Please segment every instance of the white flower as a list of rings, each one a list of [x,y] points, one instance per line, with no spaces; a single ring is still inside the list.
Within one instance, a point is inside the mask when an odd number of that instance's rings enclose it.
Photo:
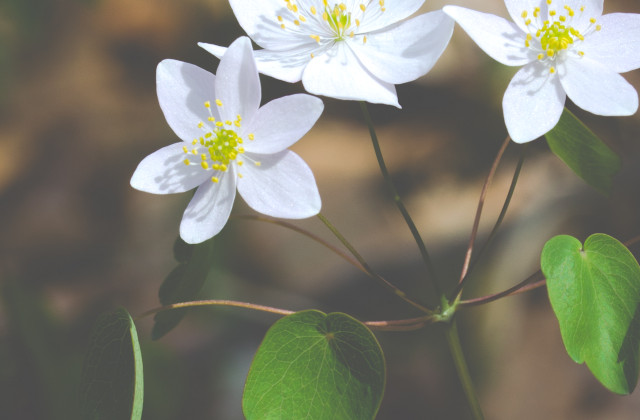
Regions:
[[[506,126],[512,139],[519,143],[531,141],[551,130],[559,120],[567,96],[578,106],[592,113],[605,116],[621,116],[634,114],[638,107],[638,96],[636,90],[620,74],[640,67],[640,15],[619,13],[602,15],[603,0],[505,0],[506,7],[514,23],[499,17],[455,6],[446,6],[443,10],[454,19],[489,56],[506,65],[522,67],[510,82],[503,99],[503,109]]]
[[[179,193],[198,187],[184,214],[180,227],[180,235],[187,243],[199,243],[214,236],[224,227],[231,211],[237,189],[248,205],[258,212],[275,217],[295,219],[310,217],[320,212],[321,201],[312,172],[303,160],[287,148],[301,138],[314,124],[324,108],[320,99],[304,94],[288,96],[273,101],[260,108],[261,89],[249,39],[242,36],[231,45],[218,67],[217,76],[188,63],[172,60],[163,60],[157,67],[157,90],[159,102],[168,124],[182,141],[165,147],[148,156],[140,163],[132,177],[131,184],[136,189],[157,194]]]
[[[348,100],[362,100],[374,103],[382,103],[400,107],[394,85],[412,81],[426,74],[434,65],[446,47],[452,35],[454,22],[441,11],[432,12],[401,22],[420,8],[425,0],[344,0],[338,3],[324,0],[230,0],[230,4],[240,24],[249,36],[264,49],[254,52],[259,72],[290,83],[302,80],[305,89],[310,93]],[[225,53],[225,48],[210,44],[198,44],[219,58]]]

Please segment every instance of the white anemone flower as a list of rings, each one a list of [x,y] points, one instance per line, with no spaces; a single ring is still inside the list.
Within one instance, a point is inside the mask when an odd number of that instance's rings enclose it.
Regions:
[[[551,130],[559,121],[567,95],[578,107],[595,114],[605,116],[624,116],[634,114],[638,107],[638,96],[636,90],[620,74],[640,67],[640,15],[627,13],[602,14],[604,0],[505,0],[506,7],[514,23],[497,16],[454,6],[443,8],[489,56],[503,64],[511,66],[523,66],[512,79],[503,97],[503,109],[506,127],[514,142],[523,143],[536,139]]]
[[[157,67],[157,90],[159,102],[168,124],[182,141],[165,147],[146,157],[138,166],[130,182],[135,189],[157,194],[181,193],[198,187],[184,214],[180,227],[180,236],[188,243],[199,243],[216,235],[224,226],[230,214],[237,190],[249,206],[258,212],[275,217],[293,219],[306,218],[317,214],[321,206],[321,199],[311,170],[299,156],[287,148],[299,140],[316,122],[323,110],[321,99],[305,94],[292,95],[274,100],[260,108],[261,88],[249,38],[241,37],[232,44],[221,61],[216,76],[194,65],[174,60],[164,60]]]
[[[426,74],[434,65],[446,47],[452,35],[454,22],[440,10],[404,20],[420,8],[425,0],[343,0],[336,3],[326,0],[230,0],[230,4],[239,23],[246,32],[262,49],[254,52],[259,72],[284,81],[293,83],[301,80],[306,90],[311,93],[340,99],[365,101],[392,105],[400,108],[394,85],[412,81]],[[199,43],[199,45],[219,58],[225,53],[226,48],[210,44]]]

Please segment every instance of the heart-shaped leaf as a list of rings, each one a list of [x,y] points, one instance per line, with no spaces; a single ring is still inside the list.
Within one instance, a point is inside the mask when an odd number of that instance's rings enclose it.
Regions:
[[[585,362],[596,378],[611,391],[621,394],[629,394],[637,385],[640,351],[640,266],[626,247],[614,238],[603,234],[596,234],[589,237],[583,247],[579,240],[567,235],[557,236],[548,241],[543,250],[541,260],[542,270],[547,279],[548,294],[555,314],[559,321],[563,341],[569,355],[577,363]]]
[[[128,312],[123,307],[102,315],[97,321],[92,331],[88,353],[84,363],[81,384],[81,408],[82,418],[90,420],[138,420],[142,417],[143,397],[143,375],[142,358],[135,325]]]
[[[319,311],[309,310],[290,315],[276,322],[268,331],[254,359],[246,382],[243,399],[244,415],[250,420],[256,419],[371,420],[376,416],[383,394],[385,382],[385,363],[381,348],[371,331],[361,323],[350,316],[340,313],[325,314]]]
[[[545,135],[548,144],[552,152],[562,160],[565,164],[590,185],[605,194],[609,194],[615,174],[620,170],[621,164],[619,157],[575,116],[565,108],[558,124]]]

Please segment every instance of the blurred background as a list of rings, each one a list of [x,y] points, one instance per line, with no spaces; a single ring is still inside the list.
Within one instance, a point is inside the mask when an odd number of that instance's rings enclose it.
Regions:
[[[176,264],[172,251],[182,213],[191,195],[156,196],[132,190],[128,181],[141,158],[176,139],[158,107],[155,91],[155,67],[164,57],[187,61],[214,72],[219,61],[197,46],[197,41],[228,45],[243,33],[225,0],[2,0],[0,12],[0,419],[77,419],[78,385],[91,326],[99,314],[122,304],[134,316],[158,305],[158,287]],[[506,134],[501,111],[502,94],[515,70],[493,62],[457,27],[450,46],[432,72],[417,82],[397,87],[402,110],[387,106],[370,106],[388,165],[438,267],[440,277],[452,286],[457,281],[483,180]],[[636,419],[640,412],[640,395],[618,397],[605,390],[583,365],[575,365],[566,354],[544,288],[459,313],[463,344],[487,419]],[[594,232],[608,233],[623,241],[640,234],[640,116],[601,119],[567,105],[622,157],[623,167],[608,198],[589,187],[552,155],[542,139],[531,144],[506,222],[473,277],[465,298],[498,292],[525,279],[538,269],[542,245],[555,234],[569,233],[583,240]],[[214,266],[200,297],[234,299],[296,310],[346,311],[361,320],[397,319],[418,314],[328,250],[298,234],[270,224],[232,219],[215,241]],[[423,302],[435,302],[417,248],[385,189],[357,103],[325,99],[325,112],[313,130],[293,148],[313,169],[323,200],[323,212],[379,272]],[[252,357],[264,334],[277,317],[238,309],[194,309],[177,328],[159,341],[150,341],[151,317],[137,321],[145,368],[144,419],[241,419],[241,391]],[[388,382],[378,419],[466,419],[469,413],[438,325],[412,333],[377,332],[388,361]],[[481,228],[480,245],[498,215],[522,147],[510,144],[490,191]],[[302,91],[302,87],[263,77],[263,101]],[[506,16],[503,0],[458,0],[456,4]],[[605,12],[640,12],[636,0],[606,0]],[[336,244],[318,219],[295,223]],[[422,7],[425,12],[442,7],[448,2],[435,0]],[[232,214],[253,214],[240,199]],[[640,89],[640,72],[624,75]]]

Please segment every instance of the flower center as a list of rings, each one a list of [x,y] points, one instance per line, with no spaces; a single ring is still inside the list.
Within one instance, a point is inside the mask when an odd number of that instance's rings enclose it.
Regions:
[[[585,40],[585,35],[601,30],[601,25],[596,25],[596,18],[589,18],[590,24],[586,29],[584,34],[571,25],[576,15],[576,11],[568,5],[564,5],[561,11],[552,8],[553,0],[545,0],[549,7],[547,20],[542,17],[540,7],[535,7],[530,15],[526,10],[522,12],[521,16],[529,32],[525,40],[525,47],[537,52],[537,60],[553,62],[563,57],[569,51],[574,51],[577,44]],[[577,13],[580,17],[584,12],[586,6],[581,6]],[[580,50],[574,52],[580,57],[584,56],[584,52]],[[556,73],[553,64],[550,68],[550,73]]]
[[[199,165],[205,170],[212,170],[214,174],[211,178],[211,182],[219,182],[219,176],[228,171],[229,165],[235,162],[238,166],[242,166],[243,160],[238,159],[245,151],[242,145],[244,140],[236,133],[235,128],[240,128],[242,119],[240,115],[237,116],[235,121],[216,121],[211,110],[211,103],[208,101],[203,104],[207,109],[209,113],[208,121],[210,126],[201,121],[197,125],[204,133],[202,136],[193,140],[191,150],[187,146],[183,146],[183,150],[186,155],[193,155],[195,160],[200,160]],[[185,157],[184,164],[188,166],[199,164]],[[216,99],[215,103],[219,107],[223,106],[220,100]],[[254,140],[254,134],[248,134],[249,140]],[[252,162],[259,166],[259,161]]]
[[[287,12],[283,15],[278,15],[277,19],[282,29],[310,37],[320,44],[324,44],[328,42],[344,41],[348,38],[361,38],[363,43],[366,43],[366,35],[358,32],[360,26],[366,15],[370,20],[385,11],[385,0],[364,0],[358,3],[354,2],[352,9],[344,2],[331,4],[326,0],[282,0],[286,3]],[[377,3],[377,8],[371,7],[372,3]]]
[[[343,3],[337,4],[336,3],[332,9],[325,3],[325,7],[323,15],[323,18],[328,22],[329,26],[336,35],[338,39],[343,39],[347,30],[351,25],[351,12],[346,12],[347,6]]]

